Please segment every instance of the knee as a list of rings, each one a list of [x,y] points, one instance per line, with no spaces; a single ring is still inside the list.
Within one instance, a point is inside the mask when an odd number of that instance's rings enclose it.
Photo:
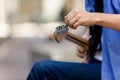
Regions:
[[[52,62],[50,61],[52,60],[43,60],[45,61],[36,62],[33,66],[28,76],[28,79],[26,80],[35,80],[32,78],[36,78],[34,79],[39,78],[36,80],[39,80],[41,76],[42,78],[43,75],[47,75],[45,73],[45,71],[48,71],[47,67],[49,67],[48,63]]]
[[[42,69],[40,70],[46,69],[46,68],[51,66],[52,61],[50,60],[45,60],[37,62],[36,62],[33,67],[35,70],[39,70]]]

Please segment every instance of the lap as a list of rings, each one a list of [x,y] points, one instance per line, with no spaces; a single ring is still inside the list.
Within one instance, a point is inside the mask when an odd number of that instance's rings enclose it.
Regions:
[[[101,75],[101,64],[99,63],[90,64],[89,62],[89,64],[79,63],[66,62],[54,61],[49,60],[46,60],[38,62],[34,65],[34,68],[37,68],[38,75],[40,71],[41,72],[44,74],[45,74],[45,76],[50,78],[54,77],[55,79],[56,80],[102,80],[100,79]],[[57,79],[58,78],[60,79]]]

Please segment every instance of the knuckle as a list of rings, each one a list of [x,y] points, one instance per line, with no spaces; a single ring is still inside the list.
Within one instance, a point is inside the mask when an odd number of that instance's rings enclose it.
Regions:
[[[77,13],[77,17],[80,18],[81,16],[81,14],[79,13]]]

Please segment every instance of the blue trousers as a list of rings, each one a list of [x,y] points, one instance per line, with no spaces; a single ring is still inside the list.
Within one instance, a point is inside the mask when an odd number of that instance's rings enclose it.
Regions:
[[[47,60],[43,60],[45,61],[41,61],[36,63],[35,64],[32,69],[28,76],[27,80],[101,80],[101,62],[96,60],[92,60],[91,62],[87,64],[81,63],[63,62],[55,61]]]

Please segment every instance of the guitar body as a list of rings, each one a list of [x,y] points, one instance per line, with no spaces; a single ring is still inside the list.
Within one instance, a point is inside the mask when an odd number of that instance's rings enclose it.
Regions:
[[[88,40],[85,39],[72,33],[68,32],[69,29],[68,28],[66,25],[63,25],[55,28],[57,29],[51,34],[49,38],[51,39],[49,40],[57,40],[55,41],[59,43],[64,39],[65,39],[77,45],[81,46],[88,52],[89,51],[88,44]],[[86,56],[85,62],[88,62],[88,60]]]

